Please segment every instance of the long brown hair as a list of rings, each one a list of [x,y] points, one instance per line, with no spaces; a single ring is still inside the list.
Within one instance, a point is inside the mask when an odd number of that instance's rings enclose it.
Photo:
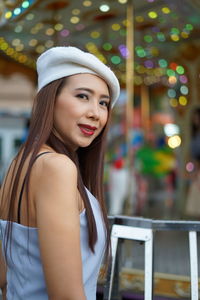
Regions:
[[[30,158],[26,174],[25,188],[27,205],[28,208],[29,196],[29,182],[31,170],[36,157],[43,144],[46,144],[52,148],[58,153],[65,154],[76,164],[78,172],[78,179],[77,186],[84,203],[88,224],[88,230],[89,236],[88,241],[90,249],[94,252],[94,248],[97,238],[97,229],[91,206],[85,189],[85,185],[98,200],[100,205],[107,233],[107,249],[108,251],[109,244],[108,223],[106,210],[103,193],[103,170],[106,136],[110,119],[110,106],[108,109],[108,120],[106,125],[98,137],[86,148],[80,148],[75,152],[70,151],[64,143],[53,134],[54,110],[56,99],[67,79],[68,78],[62,78],[52,82],[41,89],[37,95],[33,106],[28,137],[15,159],[16,161],[20,160],[18,165],[15,164],[16,172],[12,172],[13,176],[10,186],[10,192],[5,200],[9,204],[7,221],[9,221],[7,227],[7,237],[6,250],[7,248],[8,242],[12,237],[12,221],[14,221],[14,208],[16,205],[16,196],[19,183],[19,179],[25,162],[30,155]],[[28,217],[28,225],[29,223],[29,215]]]

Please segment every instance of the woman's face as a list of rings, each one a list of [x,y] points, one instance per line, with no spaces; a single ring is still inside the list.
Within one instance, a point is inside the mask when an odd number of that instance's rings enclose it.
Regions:
[[[88,147],[92,142],[100,133],[106,124],[108,117],[108,110],[110,99],[109,91],[107,85],[104,80],[95,75],[89,74],[76,74],[68,77],[66,83],[57,97],[55,105],[54,118],[54,134],[60,138],[64,143],[68,145],[75,151],[78,147]]]

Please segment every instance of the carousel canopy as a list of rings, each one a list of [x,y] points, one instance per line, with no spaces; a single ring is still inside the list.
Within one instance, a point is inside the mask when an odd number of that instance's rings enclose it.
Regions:
[[[39,54],[52,46],[63,45],[77,46],[94,54],[114,69],[123,86],[125,82],[126,60],[129,55],[126,39],[128,26],[134,26],[134,68],[135,72],[134,81],[136,85],[144,84],[149,85],[162,81],[172,86],[179,80],[183,84],[187,84],[187,77],[185,73],[184,60],[192,60],[199,55],[200,45],[200,0],[129,0],[109,0],[105,1],[97,0],[27,0],[23,1],[17,0],[6,0],[0,2],[0,73],[10,74],[14,72],[23,72],[34,78],[35,74],[35,61]],[[133,10],[133,25],[127,17],[127,8]]]

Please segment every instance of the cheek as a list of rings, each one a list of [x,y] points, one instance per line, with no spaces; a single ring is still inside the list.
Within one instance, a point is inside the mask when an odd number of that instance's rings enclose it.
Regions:
[[[107,111],[104,115],[103,113],[102,119],[102,123],[101,121],[102,127],[106,127],[105,126],[108,120],[108,113]]]

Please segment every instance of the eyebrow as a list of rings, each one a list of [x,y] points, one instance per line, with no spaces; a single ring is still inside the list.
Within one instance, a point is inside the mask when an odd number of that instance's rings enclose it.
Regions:
[[[94,91],[92,89],[84,87],[80,87],[82,88],[77,88],[74,90],[84,90],[90,92],[92,94],[94,94]],[[110,100],[110,96],[102,94],[101,96]]]

